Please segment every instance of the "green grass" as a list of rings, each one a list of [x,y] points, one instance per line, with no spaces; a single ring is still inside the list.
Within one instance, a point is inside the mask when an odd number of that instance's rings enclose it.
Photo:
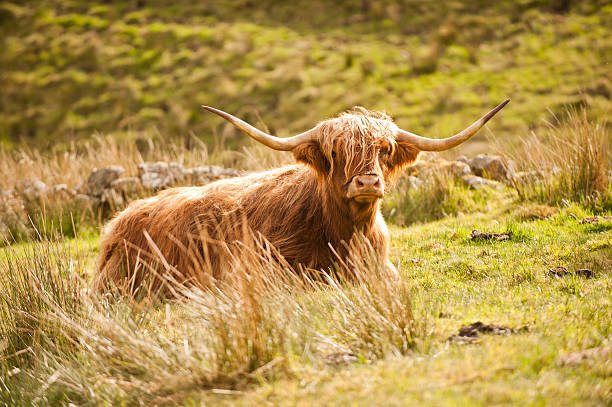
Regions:
[[[476,190],[471,190],[460,180],[456,179],[445,170],[436,169],[435,163],[430,176],[421,178],[422,185],[416,187],[410,186],[407,177],[401,177],[396,185],[385,199],[383,210],[386,219],[394,224],[406,226],[418,222],[426,222],[441,219],[448,216],[454,216],[490,210],[501,202],[509,202],[516,198],[514,193],[500,184],[498,188],[484,188]]]
[[[416,287],[415,309],[430,307],[440,311],[430,334],[434,345],[427,353],[341,368],[312,368],[296,369],[294,377],[261,385],[239,396],[204,393],[193,398],[208,404],[225,405],[248,405],[270,403],[277,405],[508,405],[605,405],[612,402],[612,366],[609,359],[591,361],[577,367],[560,366],[559,357],[565,353],[596,346],[612,335],[612,236],[610,224],[602,231],[578,224],[574,216],[583,217],[588,213],[573,205],[551,219],[527,222],[499,221],[500,217],[480,214],[405,228],[393,227],[393,256],[403,270],[403,277]],[[444,340],[462,326],[477,321],[517,327],[528,326],[528,332],[504,337],[484,337],[480,343],[469,345],[445,344]],[[468,237],[471,229],[501,231],[512,229],[517,237],[508,242],[474,243]],[[562,264],[571,270],[587,267],[597,272],[594,279],[584,279],[570,276],[560,279],[548,276],[546,270]]]
[[[24,209],[41,232],[15,222],[12,212],[0,218],[22,241],[0,249],[0,405],[288,405],[612,405],[612,356],[596,356],[572,367],[561,363],[563,354],[612,344],[612,223],[578,224],[585,216],[610,215],[610,128],[606,118],[612,106],[608,64],[611,46],[612,8],[599,1],[576,2],[567,10],[558,9],[564,2],[542,0],[433,2],[384,0],[332,2],[168,2],[161,0],[96,4],[82,1],[36,0],[26,3],[0,2],[0,144],[0,188],[11,189],[22,179],[39,178],[50,186],[63,183],[74,189],[93,168],[119,163],[133,176],[140,160],[178,161],[189,167],[210,162],[254,171],[290,161],[288,156],[255,146],[240,152],[222,149],[244,143],[245,137],[199,109],[200,104],[215,105],[282,136],[306,129],[322,119],[357,104],[394,113],[400,127],[440,137],[460,129],[508,95],[513,101],[493,123],[500,145],[524,148],[515,158],[519,170],[539,172],[510,187],[472,191],[443,173],[433,175],[421,189],[407,188],[404,178],[385,200],[383,213],[391,223],[391,259],[401,272],[391,276],[365,245],[363,258],[351,259],[357,282],[312,283],[294,278],[272,249],[247,245],[232,270],[233,279],[216,292],[179,290],[188,300],[130,302],[116,293],[101,297],[88,290],[95,267],[102,215],[77,210],[68,202],[31,203]],[[478,321],[523,329],[508,336],[483,336],[470,345],[446,342],[462,326]],[[592,269],[594,277],[552,277],[546,271],[557,266]],[[473,230],[513,233],[509,241],[471,241]],[[465,147],[477,151],[492,150],[482,134]],[[352,363],[336,366],[325,361],[344,354]],[[520,141],[532,129],[539,139]],[[90,138],[97,131],[113,135]]]
[[[266,354],[253,352],[247,361],[240,359],[241,350],[231,338],[232,332],[243,332],[247,325],[220,325],[211,332],[230,334],[222,348],[210,348],[208,313],[242,302],[230,295],[215,302],[217,308],[202,308],[204,299],[191,298],[197,304],[173,304],[129,308],[102,306],[94,316],[64,309],[65,315],[74,319],[66,326],[83,330],[78,342],[66,347],[39,343],[30,362],[18,362],[21,372],[8,379],[7,374],[15,365],[14,359],[4,359],[3,381],[13,396],[19,393],[25,406],[36,396],[58,401],[82,401],[87,388],[95,392],[89,402],[131,405],[143,400],[160,405],[248,405],[270,403],[277,405],[481,405],[502,404],[525,405],[604,405],[612,402],[612,373],[610,359],[595,358],[577,366],[561,366],[560,357],[567,353],[602,345],[612,337],[612,223],[582,224],[577,221],[593,213],[578,205],[569,206],[542,220],[524,220],[524,213],[543,212],[541,206],[523,206],[512,201],[496,200],[493,209],[408,227],[392,226],[392,260],[401,271],[400,280],[410,297],[414,344],[401,353],[379,320],[370,320],[372,306],[387,296],[403,295],[396,285],[375,286],[365,280],[362,287],[321,287],[304,291],[294,289],[285,294],[260,292],[255,281],[249,284],[265,314],[256,317],[259,334],[268,338]],[[459,327],[478,321],[528,330],[508,336],[483,336],[477,343],[460,345],[445,342]],[[236,352],[228,361],[258,373],[241,375],[239,380],[223,375],[212,381],[205,353]],[[512,240],[500,242],[476,242],[468,238],[472,229],[513,233]],[[333,349],[352,352],[357,358],[354,365],[325,365],[323,356]],[[570,276],[559,278],[548,275],[548,268],[565,265],[570,271],[587,267],[596,273],[592,279]],[[46,383],[51,376],[54,380],[41,394],[35,383]],[[17,248],[18,257],[27,252],[28,243]],[[111,362],[113,354],[119,356],[125,365]],[[384,290],[367,297],[373,286]],[[79,270],[88,274],[94,268],[91,264]],[[188,345],[192,356],[183,354]]]
[[[531,129],[541,127],[549,113],[562,114],[566,106],[587,106],[592,117],[602,118],[609,114],[611,87],[607,64],[611,46],[612,8],[599,1],[576,2],[561,14],[545,0],[487,2],[475,0],[452,3],[412,1],[370,1],[364,10],[358,0],[338,4],[318,1],[278,2],[202,2],[166,1],[95,4],[87,1],[28,1],[25,5],[4,1],[0,6],[0,28],[2,46],[0,86],[3,90],[0,100],[0,140],[11,144],[19,140],[42,146],[89,136],[96,132],[111,132],[137,138],[143,133],[162,138],[187,137],[191,132],[209,142],[225,140],[230,146],[245,142],[243,135],[200,109],[201,104],[214,105],[283,136],[303,131],[319,121],[355,105],[391,112],[403,128],[433,136],[444,136],[456,132],[508,96],[514,101],[491,126],[512,135],[503,141],[511,143]],[[473,148],[482,152],[487,147],[472,143]]]

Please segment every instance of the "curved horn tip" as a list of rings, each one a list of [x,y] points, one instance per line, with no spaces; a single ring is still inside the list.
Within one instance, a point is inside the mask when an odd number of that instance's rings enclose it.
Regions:
[[[236,120],[241,120],[239,119],[234,117],[228,113],[225,112],[216,108],[204,105],[201,105],[202,108],[210,112],[214,113],[228,121],[236,125]]]
[[[282,138],[276,137],[261,131],[244,121],[230,114],[218,109],[204,105],[201,105],[202,108],[218,115],[228,121],[245,134],[259,142],[273,149],[281,151],[288,151],[293,149],[299,144],[311,140],[313,136],[312,131],[308,131],[289,138]]]
[[[216,113],[216,109],[212,107],[204,105],[201,105],[202,108],[210,112]]]
[[[502,102],[494,108],[489,112],[481,119],[483,124],[485,123],[501,110],[506,105],[510,102],[510,98],[508,98]]]
[[[510,98],[507,98],[493,109],[493,111],[497,112],[498,111],[504,107],[510,102]]]
[[[204,105],[201,105],[202,108],[211,112],[216,113],[220,112],[219,110],[213,107],[208,106]]]
[[[503,102],[498,105],[499,108],[502,108],[509,103],[511,99],[509,98],[508,98],[503,101]]]

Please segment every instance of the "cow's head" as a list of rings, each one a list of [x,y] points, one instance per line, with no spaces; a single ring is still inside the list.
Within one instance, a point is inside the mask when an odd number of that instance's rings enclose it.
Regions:
[[[357,108],[320,123],[311,130],[289,138],[279,138],[260,131],[247,123],[227,113],[211,107],[202,106],[207,110],[220,115],[246,134],[265,145],[277,150],[292,151],[297,161],[309,165],[316,170],[320,180],[325,181],[325,185],[333,189],[335,197],[356,210],[372,207],[383,197],[387,186],[395,179],[402,168],[415,162],[421,151],[443,151],[457,146],[470,138],[494,115],[508,103],[509,98],[457,135],[444,139],[431,139],[422,137],[398,128],[390,117],[382,113],[370,112],[362,108]]]

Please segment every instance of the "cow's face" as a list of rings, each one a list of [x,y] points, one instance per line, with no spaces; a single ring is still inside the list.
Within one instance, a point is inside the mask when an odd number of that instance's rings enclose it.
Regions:
[[[293,150],[296,159],[313,167],[317,172],[321,181],[333,191],[334,197],[358,211],[374,207],[384,195],[389,186],[396,178],[401,168],[412,163],[417,159],[419,151],[411,145],[397,141],[396,136],[398,128],[386,115],[364,111],[351,112],[321,123],[317,127],[317,140],[302,144]]]

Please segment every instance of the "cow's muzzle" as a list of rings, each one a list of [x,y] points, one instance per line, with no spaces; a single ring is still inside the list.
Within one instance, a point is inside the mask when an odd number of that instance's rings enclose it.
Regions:
[[[384,186],[380,177],[372,174],[368,174],[364,175],[359,175],[354,177],[349,184],[347,197],[358,202],[370,202],[383,197],[384,193]]]

